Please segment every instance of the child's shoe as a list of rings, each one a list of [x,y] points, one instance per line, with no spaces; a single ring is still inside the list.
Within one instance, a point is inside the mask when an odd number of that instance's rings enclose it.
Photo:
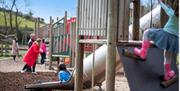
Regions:
[[[22,70],[19,72],[23,73],[26,71]]]
[[[37,74],[37,72],[32,72],[32,74]]]
[[[147,55],[147,51],[150,46],[150,41],[146,40],[144,40],[142,44],[142,48],[141,49],[135,48],[134,49],[134,54],[139,56],[143,59],[145,59]]]
[[[172,70],[168,72],[164,75],[164,80],[166,81],[171,79],[175,76],[175,72]]]

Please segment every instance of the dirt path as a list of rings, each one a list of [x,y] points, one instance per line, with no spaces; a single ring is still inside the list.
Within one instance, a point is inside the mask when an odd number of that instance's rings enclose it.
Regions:
[[[20,72],[23,67],[25,63],[21,61],[21,58],[17,59],[19,60],[14,62],[11,58],[9,58],[4,60],[2,58],[0,61],[0,72]],[[39,72],[54,72],[49,70],[46,68],[45,70],[45,65],[43,64],[44,65],[38,64],[36,66],[36,71]]]

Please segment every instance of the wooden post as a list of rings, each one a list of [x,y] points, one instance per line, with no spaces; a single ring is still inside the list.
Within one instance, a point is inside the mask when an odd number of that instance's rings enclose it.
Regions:
[[[115,63],[116,57],[116,41],[117,37],[116,39],[117,35],[116,37],[117,29],[117,21],[118,17],[117,19],[118,12],[117,14],[118,10],[118,0],[108,0],[108,18],[107,33],[107,49],[106,64],[106,91],[115,91],[115,71],[116,61]]]
[[[0,56],[3,56],[3,43],[1,41],[0,46]]]
[[[37,36],[36,38],[39,38],[40,36],[40,31],[41,33],[40,28],[40,16],[38,19],[38,24],[37,29],[38,27]]]
[[[79,19],[77,16],[77,21],[76,28],[76,48],[75,63],[75,70],[76,68],[75,75],[75,91],[82,91],[83,89],[83,44],[80,44],[79,41],[79,37],[80,39],[79,34]],[[79,13],[79,6],[80,0],[78,0],[77,4],[78,3],[77,11],[78,9],[77,13],[78,11],[77,15],[78,17]]]
[[[74,65],[74,54],[73,56],[74,52],[74,22],[71,22],[70,25],[70,29],[69,27],[70,31],[70,42],[69,46],[70,54],[70,58],[71,62],[70,63],[70,67],[73,67]]]
[[[76,71],[75,76],[75,91],[83,91],[83,53],[84,55],[83,50],[83,43],[78,43],[76,47],[76,51],[75,66]]]
[[[139,40],[139,25],[140,11],[140,0],[133,0],[133,21],[132,25],[133,35],[133,40]]]
[[[67,35],[66,37],[67,33],[67,29],[66,31],[67,26],[66,28],[67,24],[67,11],[65,11],[64,22],[64,28],[63,41],[67,39]],[[67,44],[63,43],[63,50],[65,51],[67,51]],[[66,50],[64,50],[64,49],[65,49]]]
[[[50,24],[49,37],[49,60],[50,58],[49,68],[51,71],[52,67],[52,17],[50,15]]]
[[[123,40],[128,40],[129,30],[129,15],[130,11],[129,13],[130,9],[129,8],[130,4],[130,0],[119,0],[119,7],[118,12],[119,10],[118,14],[119,12],[118,16],[119,14],[118,19],[119,17],[118,26],[118,42],[122,41],[121,40],[125,41]]]
[[[38,20],[36,18],[35,23],[35,38],[37,34],[37,24]]]

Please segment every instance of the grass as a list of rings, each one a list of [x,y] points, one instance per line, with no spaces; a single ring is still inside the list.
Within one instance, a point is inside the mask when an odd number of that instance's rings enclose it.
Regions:
[[[10,51],[9,49],[7,54],[2,56],[3,55],[0,55],[0,59],[9,58],[11,58],[12,57],[11,50]],[[26,50],[19,50],[19,57],[25,56],[23,55],[28,51]]]
[[[21,21],[20,25],[18,26],[21,28],[27,27],[28,28],[34,29],[35,25],[35,22],[33,21],[28,20],[22,17],[18,17],[18,22]],[[2,11],[0,11],[0,26],[5,26],[5,22],[4,15]],[[15,27],[15,15],[11,16],[13,17],[12,22],[13,27]],[[7,18],[7,26],[10,26],[9,17],[8,13],[6,16]],[[40,26],[44,25],[45,24],[40,24]]]

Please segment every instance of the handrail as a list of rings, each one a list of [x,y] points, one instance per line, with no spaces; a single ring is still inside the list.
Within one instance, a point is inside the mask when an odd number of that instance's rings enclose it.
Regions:
[[[64,19],[66,17],[62,17],[61,19],[57,21],[53,24],[52,23],[52,27],[56,24]]]

